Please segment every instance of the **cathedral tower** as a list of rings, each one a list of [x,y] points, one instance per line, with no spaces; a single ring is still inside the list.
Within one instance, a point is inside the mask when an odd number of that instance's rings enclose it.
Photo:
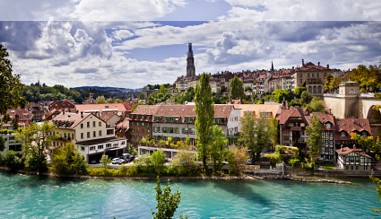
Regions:
[[[186,77],[194,77],[195,75],[195,69],[193,53],[192,48],[192,43],[189,43],[188,46],[187,58],[187,62]]]

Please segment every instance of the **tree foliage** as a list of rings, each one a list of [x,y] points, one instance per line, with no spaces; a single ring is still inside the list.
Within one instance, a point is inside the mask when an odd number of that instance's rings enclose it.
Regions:
[[[212,133],[211,137],[210,150],[211,159],[213,164],[213,168],[214,172],[217,172],[221,170],[222,164],[223,161],[226,155],[227,145],[228,141],[224,133],[220,127],[219,128],[217,124],[212,127]]]
[[[105,154],[103,154],[100,160],[100,163],[103,168],[108,168],[108,164],[111,163],[111,158],[109,158],[109,156]]]
[[[46,121],[41,125],[35,123],[31,123],[30,126],[19,129],[17,133],[16,132],[16,137],[18,141],[23,142],[22,149],[23,156],[25,160],[24,164],[26,169],[32,171],[38,171],[39,174],[47,169],[46,164],[46,155],[45,151],[47,147],[51,145],[52,140],[59,136],[50,135],[55,128],[54,124],[50,124]]]
[[[246,112],[241,119],[241,131],[240,135],[239,140],[244,146],[246,146],[249,151],[250,157],[253,161],[258,161],[260,157],[262,151],[270,146],[274,146],[277,141],[277,123],[274,119],[256,118],[250,113]]]
[[[364,92],[366,91],[371,92],[378,91],[381,87],[381,69],[378,67],[374,65],[370,65],[367,67],[363,65],[359,65],[358,67],[352,70],[349,74],[349,79],[358,82],[360,86],[360,91]]]
[[[181,193],[178,191],[173,194],[172,193],[169,180],[167,182],[166,187],[162,190],[159,177],[157,177],[157,181],[155,191],[156,189],[156,193],[157,207],[156,205],[157,212],[152,212],[153,218],[156,219],[169,219],[173,218],[175,212],[180,202],[181,197]]]
[[[12,108],[16,108],[19,106],[24,106],[26,102],[25,101],[21,94],[24,85],[20,81],[20,76],[12,74],[12,64],[8,58],[9,54],[4,46],[0,43],[0,114],[4,115],[8,109]]]
[[[381,179],[380,179],[377,177],[370,175],[369,177],[376,185],[377,183],[377,189],[376,187],[377,194],[381,202]],[[374,208],[370,209],[374,212],[379,213],[381,213],[381,209]]]
[[[5,140],[1,135],[0,137],[0,152],[4,151],[5,147]]]
[[[86,170],[87,164],[83,157],[76,149],[73,143],[70,142],[59,148],[54,149],[52,160],[52,171],[60,175],[70,175],[74,174],[77,175],[81,175],[86,173]]]
[[[204,169],[207,170],[207,160],[209,153],[209,144],[211,140],[211,136],[214,116],[214,105],[212,99],[212,95],[210,83],[210,75],[203,73],[200,78],[200,81],[197,83],[195,91],[195,104],[196,120],[195,122],[197,138],[197,148],[203,163]]]
[[[166,159],[164,152],[161,150],[155,150],[150,157],[150,163],[151,169],[155,171],[155,172],[158,176],[165,172],[164,171],[165,165],[164,167],[165,161],[165,157]]]
[[[17,152],[11,150],[6,152],[5,152],[2,157],[2,163],[6,166],[12,170],[16,170],[22,167],[22,161],[20,157],[19,157]]]
[[[236,76],[234,76],[232,80],[231,78],[229,92],[229,98],[232,99],[237,99],[239,98],[243,100],[244,98],[245,100],[245,93],[243,85],[243,81],[239,78]]]
[[[305,106],[309,109],[310,112],[324,112],[325,108],[322,102],[322,101],[315,97],[314,97],[310,103]]]
[[[313,115],[311,119],[311,125],[307,126],[306,131],[307,129],[308,135],[308,136],[306,140],[307,147],[309,150],[309,158],[310,158],[309,162],[311,163],[312,167],[312,169],[314,165],[320,155],[320,151],[322,144],[321,135],[322,137],[322,125],[320,121],[316,115]]]
[[[191,153],[187,151],[181,150],[174,156],[172,160],[168,169],[168,173],[171,175],[180,176],[194,176],[199,174],[200,170],[200,169],[196,162],[196,157],[194,153]]]

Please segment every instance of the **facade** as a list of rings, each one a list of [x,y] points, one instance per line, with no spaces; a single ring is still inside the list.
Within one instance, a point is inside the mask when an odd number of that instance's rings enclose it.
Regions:
[[[159,106],[145,105],[138,105],[134,112],[129,115],[129,127],[131,135],[131,139],[130,140],[133,145],[137,145],[143,137],[144,138],[151,138],[152,136],[152,127],[153,117],[157,110]]]
[[[372,134],[371,128],[368,119],[350,118],[347,119],[336,119],[336,130],[334,138],[335,140],[336,149],[343,147],[352,147],[352,146],[357,143],[351,139],[351,133],[355,133],[359,134],[363,136],[371,136]]]
[[[372,158],[367,154],[362,151],[362,149],[361,149],[360,149],[344,147],[337,150],[336,151],[338,155],[338,160],[337,165],[338,163],[339,168],[345,171],[369,171],[371,170],[372,162]]]
[[[127,144],[126,139],[122,138],[116,138],[114,132],[114,128],[108,126],[105,122],[95,115],[91,113],[78,113],[62,112],[53,119],[52,122],[57,128],[54,130],[54,134],[59,134],[61,138],[52,142],[53,148],[62,146],[66,143],[70,141],[76,145],[78,152],[82,154],[87,162],[98,162],[100,159],[103,153],[109,154],[111,156],[122,154]]]
[[[75,105],[71,102],[67,100],[62,100],[64,101],[55,101],[50,104],[49,105],[49,110],[52,111],[54,109],[61,112],[63,111],[70,112],[75,112]]]
[[[3,151],[0,151],[0,154],[2,154],[10,150],[16,151],[17,152],[21,152],[22,150],[22,143],[17,141],[15,137],[15,133],[11,133],[3,132],[4,133],[0,133],[0,138],[1,136],[4,140],[4,145],[5,147]],[[1,129],[12,131],[14,130],[14,129],[13,125],[9,124],[3,124],[1,127]]]
[[[288,146],[294,146],[298,147],[301,152],[306,152],[306,139],[308,135],[306,131],[306,127],[310,124],[306,117],[306,114],[301,108],[297,107],[298,108],[282,109],[281,114],[277,118],[279,122],[279,132],[280,144]]]
[[[187,138],[188,136],[193,144],[196,138],[196,132],[194,123],[196,118],[196,114],[194,110],[195,105],[163,105],[161,106],[138,106],[134,112],[130,114],[131,142],[136,145],[142,138],[160,140],[167,140],[170,136],[174,142]],[[240,110],[236,108],[232,105],[216,104],[214,110],[215,110],[214,117],[214,123],[221,127],[226,136],[231,139],[231,143],[233,142],[239,132],[239,124]]]
[[[319,96],[323,95],[324,89],[324,82],[327,74],[333,71],[329,68],[329,65],[326,67],[320,65],[320,62],[318,62],[318,65],[313,64],[312,62],[304,63],[304,59],[302,59],[302,66],[295,69],[295,74],[294,81],[295,87],[302,86],[306,86],[308,92],[313,95],[318,96]]]

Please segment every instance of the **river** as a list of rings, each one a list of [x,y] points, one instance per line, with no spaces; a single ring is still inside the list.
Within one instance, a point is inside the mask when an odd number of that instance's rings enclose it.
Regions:
[[[181,202],[176,215],[181,212],[192,218],[330,218],[369,218],[379,216],[369,210],[373,207],[381,207],[380,203],[375,190],[376,185],[365,179],[348,179],[354,183],[350,185],[306,183],[287,181],[262,180],[254,181],[216,181],[204,180],[171,181],[172,191],[181,190]],[[155,193],[155,181],[137,180],[98,180],[62,179],[0,173],[0,218],[114,218],[152,218],[152,211],[156,206]]]

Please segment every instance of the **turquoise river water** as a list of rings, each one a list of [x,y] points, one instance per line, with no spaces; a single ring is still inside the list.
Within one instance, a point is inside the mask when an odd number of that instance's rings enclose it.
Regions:
[[[380,216],[370,211],[371,207],[381,207],[380,203],[375,190],[376,185],[365,179],[352,179],[353,185],[303,183],[287,181],[271,181],[267,180],[253,181],[195,181],[191,180],[183,181],[171,181],[172,191],[181,190],[181,202],[176,215],[181,212],[192,218],[376,218]],[[155,181],[132,180],[118,181],[66,179],[56,179],[0,173],[0,218],[114,218],[152,218],[152,211],[156,206],[155,193]]]

